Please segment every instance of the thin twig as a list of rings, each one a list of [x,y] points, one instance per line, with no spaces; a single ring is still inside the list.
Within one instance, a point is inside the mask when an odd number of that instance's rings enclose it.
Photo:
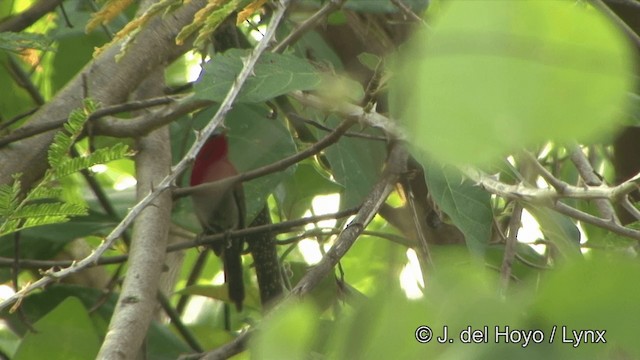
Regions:
[[[359,210],[356,208],[352,208],[335,213],[320,215],[285,221],[273,224],[268,224],[231,231],[225,234],[218,234],[200,237],[193,241],[188,241],[172,244],[167,247],[167,252],[179,251],[194,248],[201,246],[207,246],[219,244],[223,241],[267,232],[282,233],[291,231],[296,228],[320,221],[327,220],[332,220],[347,217],[355,214]],[[45,260],[19,259],[19,266],[24,269],[43,269],[65,267],[71,266],[79,260]],[[128,258],[128,254],[101,258],[89,265],[89,267],[104,265],[124,263]],[[0,257],[0,269],[13,266],[14,258]]]
[[[599,10],[612,20],[620,29],[624,31],[627,36],[634,42],[637,47],[640,47],[640,36],[613,11],[601,0],[589,0],[589,3],[594,7]]]
[[[581,211],[562,203],[558,202],[551,207],[556,211],[580,221],[581,221],[595,225],[611,231],[620,235],[628,237],[640,241],[640,231],[628,228],[615,223],[610,220],[606,220]]]
[[[179,312],[173,308],[170,302],[167,298],[162,292],[158,292],[157,299],[159,303],[171,321],[172,324],[188,345],[195,351],[201,352],[204,350],[194,335],[185,325],[181,320]]]
[[[569,184],[564,182],[557,178],[538,161],[532,154],[527,151],[522,152],[523,159],[533,166],[547,183],[548,183],[560,194],[564,193]]]
[[[308,18],[295,29],[289,33],[290,34],[271,50],[275,53],[279,53],[285,50],[287,46],[296,42],[307,32],[319,24],[331,13],[341,8],[346,1],[347,0],[328,0],[318,11]]]
[[[429,28],[428,24],[420,17],[405,3],[401,0],[391,0],[391,3],[401,10],[402,13],[408,18],[414,21],[419,23],[428,28]]]
[[[638,9],[640,9],[640,2],[636,0],[604,0],[604,2],[611,4],[619,4],[630,7]]]
[[[373,127],[382,129],[387,134],[391,140],[406,140],[407,136],[404,130],[400,127],[396,121],[374,111],[368,111],[357,105],[345,102],[328,101],[318,96],[305,93],[301,91],[295,91],[289,94],[289,95],[304,105],[309,106],[330,113],[335,113],[344,118],[348,118],[355,119],[359,122]]]
[[[132,101],[102,108],[97,110],[88,117],[90,122],[108,115],[116,114],[128,111],[133,111],[156,106],[168,104],[174,102],[180,98],[174,96],[165,96],[143,100]],[[47,123],[39,123],[35,125],[27,125],[17,129],[4,137],[0,138],[0,148],[5,146],[11,143],[49,131],[60,128],[69,120],[65,118],[46,122]]]
[[[288,112],[287,117],[293,121],[297,121],[306,123],[319,129],[330,132],[334,131],[334,128],[329,127],[324,125],[317,121],[311,120],[292,112]],[[386,137],[374,135],[371,134],[348,131],[342,136],[349,137],[366,139],[368,140],[383,141],[387,142],[388,140]]]
[[[640,220],[640,212],[631,202],[629,198],[629,196],[625,196],[622,200],[620,205],[636,219],[636,221]]]
[[[521,225],[521,221],[523,206],[519,202],[515,202],[509,223],[502,264],[500,269],[501,279],[501,290],[504,295],[508,288],[512,273],[512,267],[517,251],[517,242],[518,244],[517,235],[518,231]]]
[[[19,32],[27,28],[49,12],[53,11],[64,0],[40,0],[28,9],[20,13],[4,19],[0,23],[0,32]]]

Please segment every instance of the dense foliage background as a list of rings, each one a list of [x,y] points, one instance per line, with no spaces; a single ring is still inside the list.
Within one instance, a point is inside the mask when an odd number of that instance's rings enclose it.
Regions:
[[[0,2],[0,198],[1,356],[12,359],[211,358],[484,358],[633,359],[640,356],[636,333],[640,310],[637,209],[640,142],[636,80],[640,3],[633,0],[519,1],[334,0],[276,1],[220,0],[162,1],[15,0]],[[230,157],[241,173],[249,224],[267,203],[272,223],[203,239],[188,197],[188,167],[204,141],[217,128],[224,128],[230,141]],[[242,313],[229,306],[219,258],[210,255],[203,243],[243,236],[275,237],[286,293],[276,304],[261,305],[252,254],[243,255],[247,295]]]

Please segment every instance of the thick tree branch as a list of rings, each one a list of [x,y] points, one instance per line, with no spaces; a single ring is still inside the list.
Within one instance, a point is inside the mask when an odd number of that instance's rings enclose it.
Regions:
[[[133,359],[140,350],[156,310],[158,287],[163,268],[171,218],[172,201],[170,193],[163,192],[149,206],[145,208],[135,221],[127,270],[115,310],[111,318],[106,336],[97,358],[104,359],[114,359],[118,358]],[[168,175],[172,161],[169,127],[163,127],[137,140],[137,153],[135,157],[137,185],[137,196],[139,200],[154,189],[158,181]],[[136,92],[136,96],[157,93],[163,84],[163,71],[158,71],[142,84]]]

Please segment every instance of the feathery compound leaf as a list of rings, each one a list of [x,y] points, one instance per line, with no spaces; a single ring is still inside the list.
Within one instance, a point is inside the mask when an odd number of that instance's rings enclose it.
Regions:
[[[29,48],[39,50],[51,50],[51,45],[50,47],[51,40],[42,34],[30,33],[0,32],[0,50],[4,50],[19,53],[19,52]]]
[[[64,190],[58,187],[54,188],[44,186],[40,186],[33,189],[29,194],[29,199],[32,200],[55,199],[59,199],[63,196]]]
[[[67,222],[71,216],[76,216],[87,215],[87,210],[82,204],[54,202],[52,203],[43,203],[23,205],[10,214],[10,218],[6,219],[0,227],[0,236],[8,234],[28,228],[44,225]]]
[[[16,211],[12,216],[14,218],[30,218],[60,216],[65,217],[87,215],[87,209],[83,206],[79,204],[69,203],[54,202],[52,203],[45,203],[29,204],[25,205]]]
[[[61,161],[65,159],[75,140],[81,135],[84,125],[91,115],[97,108],[97,104],[92,99],[84,99],[82,108],[74,109],[69,115],[67,122],[63,125],[64,131],[57,132],[54,138],[54,141],[50,147],[48,155],[50,164],[54,170]]]
[[[90,99],[84,99],[83,108],[73,110],[70,114],[67,123],[64,124],[64,131],[57,132],[48,153],[48,160],[51,167],[54,172],[58,172],[58,168],[68,157],[68,153],[74,142],[81,133],[83,128],[91,113],[95,111],[97,107],[96,103]]]
[[[66,222],[70,220],[69,217],[60,215],[55,215],[51,216],[46,216],[26,218],[25,222],[16,230],[23,230],[29,228],[46,225],[57,224]]]
[[[111,161],[121,159],[131,155],[128,146],[125,144],[120,143],[108,148],[101,148],[90,154],[84,157],[70,158],[66,158],[58,164],[55,174],[55,178],[60,178],[74,173],[83,169],[86,169],[97,164],[107,163]]]
[[[19,180],[20,174],[14,175],[14,182],[12,186],[6,184],[0,185],[0,217],[5,217],[12,213],[19,205],[18,199],[20,192],[20,182]]]
[[[4,236],[5,235],[13,233],[19,230],[21,220],[19,219],[9,219],[11,220],[7,220],[2,224],[0,224],[0,237]]]
[[[244,0],[212,0],[203,8],[194,15],[194,21],[190,24],[182,28],[176,39],[176,43],[180,45],[191,35],[198,31],[198,35],[194,41],[194,47],[202,49],[210,39],[210,36],[228,15],[248,1]]]

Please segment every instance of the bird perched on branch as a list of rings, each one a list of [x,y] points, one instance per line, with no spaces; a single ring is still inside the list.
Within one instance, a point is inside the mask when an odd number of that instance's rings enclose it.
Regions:
[[[219,186],[209,187],[195,191],[192,195],[193,207],[205,235],[220,233],[243,228],[245,227],[245,202],[242,184],[223,183]],[[228,142],[225,134],[219,133],[209,138],[196,157],[190,179],[191,186],[218,181],[238,174],[237,170],[228,157]],[[222,243],[211,246],[215,253],[222,259],[225,279],[230,300],[234,303],[238,311],[241,311],[245,294],[243,280],[242,256],[243,246],[242,238],[228,239]]]

